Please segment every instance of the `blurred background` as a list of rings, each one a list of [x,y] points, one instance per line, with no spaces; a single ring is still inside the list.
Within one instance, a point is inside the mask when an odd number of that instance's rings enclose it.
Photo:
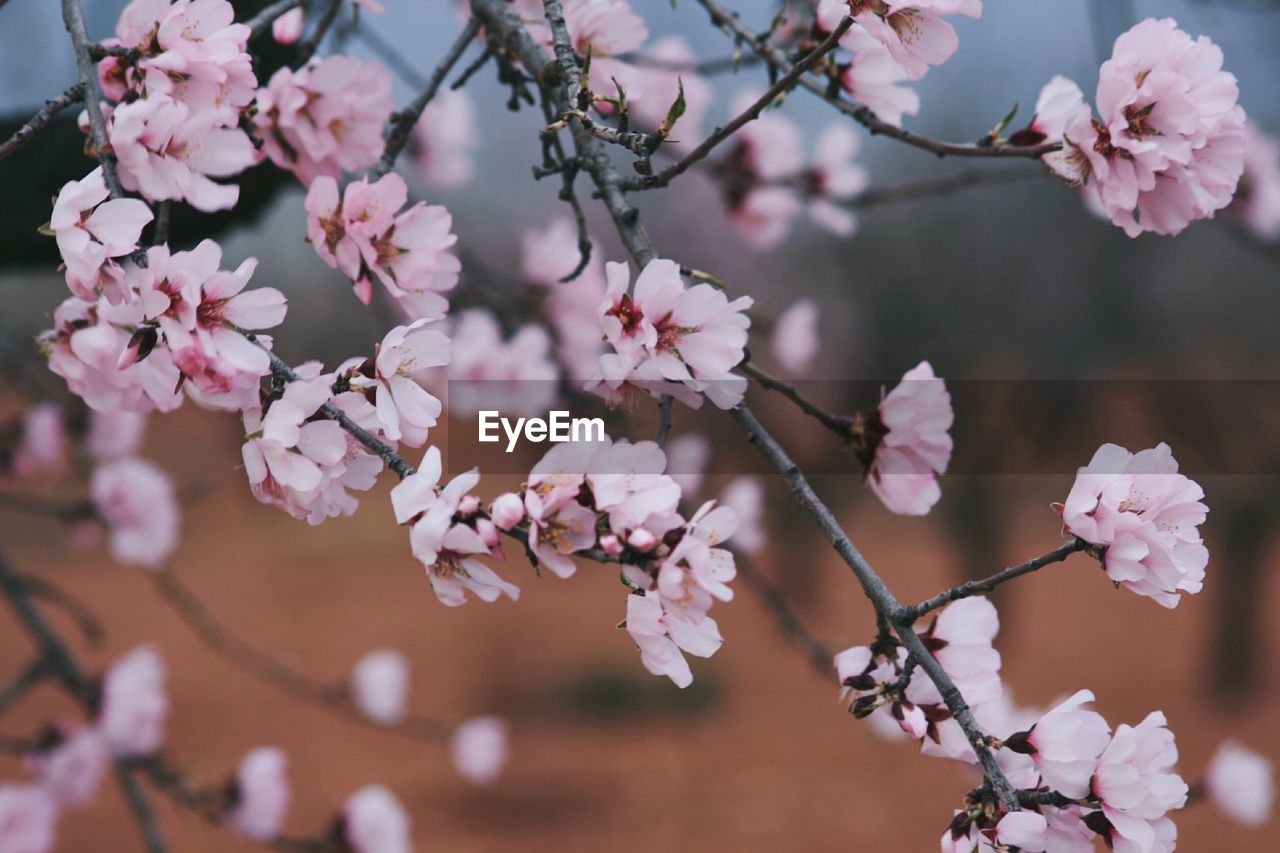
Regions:
[[[1181,772],[1191,781],[1226,735],[1277,758],[1280,636],[1271,609],[1280,594],[1275,523],[1280,513],[1280,416],[1276,411],[1280,264],[1220,222],[1199,222],[1178,238],[1127,238],[1027,162],[975,164],[1032,179],[863,211],[857,235],[841,240],[801,225],[779,251],[755,253],[728,227],[714,186],[700,176],[636,198],[653,239],[667,253],[755,297],[759,327],[801,296],[819,300],[822,352],[811,377],[813,394],[844,409],[875,404],[858,379],[893,379],[924,358],[946,379],[1014,390],[976,395],[999,411],[959,411],[955,468],[936,510],[924,521],[889,516],[822,430],[792,417],[776,425],[858,545],[904,601],[1047,551],[1061,540],[1050,502],[1063,499],[1090,448],[1037,470],[1017,462],[1103,435],[1137,450],[1167,439],[1208,494],[1210,567],[1205,591],[1170,611],[1110,585],[1092,561],[1078,556],[1000,593],[1005,680],[1019,702],[1039,706],[1086,686],[1113,725],[1164,709],[1182,751]],[[370,647],[399,647],[413,659],[413,708],[432,717],[500,713],[513,724],[510,767],[493,788],[475,788],[453,773],[444,749],[353,725],[257,682],[202,645],[141,574],[70,548],[58,526],[0,512],[0,540],[17,567],[52,578],[92,606],[109,628],[104,646],[83,652],[98,667],[139,642],[155,642],[171,668],[170,746],[196,779],[219,780],[250,747],[274,743],[289,752],[296,802],[287,825],[297,833],[320,827],[350,790],[376,780],[393,788],[411,812],[420,850],[783,849],[930,850],[973,779],[965,768],[880,739],[836,704],[834,677],[817,675],[747,588],[715,613],[727,642],[685,692],[645,673],[626,634],[615,629],[624,603],[614,574],[588,564],[570,581],[534,577],[514,551],[503,573],[522,587],[521,601],[447,609],[436,602],[377,488],[356,516],[310,528],[254,501],[243,483],[238,419],[188,409],[153,419],[146,454],[173,473],[186,500],[184,538],[174,570],[237,636],[321,680],[339,680]],[[1279,133],[1280,12],[1274,3],[1176,0],[987,0],[982,20],[958,19],[959,53],[916,85],[923,108],[907,126],[939,139],[976,140],[1017,102],[1024,124],[1042,84],[1059,72],[1091,91],[1113,37],[1144,16],[1166,16],[1222,45],[1252,120]],[[337,360],[370,347],[384,327],[304,242],[303,191],[280,173],[247,183],[245,207],[220,223],[228,262],[258,256],[257,282],[285,290],[291,311],[275,347],[287,360]],[[540,115],[508,113],[490,67],[469,82],[482,133],[476,178],[461,191],[425,195],[449,206],[464,249],[487,274],[518,270],[520,235],[565,212],[551,185],[530,181]],[[0,170],[0,335],[21,358],[66,292],[47,241],[30,233],[49,213],[42,200],[87,169],[70,116]],[[868,604],[780,482],[767,480],[769,548],[753,562],[832,649],[868,641],[875,629]],[[20,121],[74,78],[57,4],[14,0],[0,11],[0,116]],[[387,3],[387,13],[361,21],[425,74],[458,33],[453,2]],[[136,833],[109,784],[92,807],[63,819],[60,850],[133,850]],[[871,138],[861,152],[877,189],[974,168]],[[729,43],[691,2],[634,1],[654,34],[683,33],[703,59],[727,56]],[[728,418],[676,411],[675,432],[706,430],[715,444],[706,496],[756,464]],[[1178,817],[1183,850],[1262,850],[1271,831],[1244,832],[1202,805]],[[254,849],[155,798],[176,851]],[[66,705],[47,688],[6,716],[6,731],[27,731]],[[762,70],[718,78],[710,122],[723,120],[738,88],[762,86]],[[814,133],[834,119],[823,104],[799,92],[782,109]],[[12,673],[28,653],[9,618],[0,618],[0,672]],[[106,37],[123,3],[88,0],[90,33]],[[587,205],[592,232],[611,261],[625,258],[600,210]],[[734,0],[753,27],[766,27],[772,2]],[[519,484],[509,474],[481,481],[486,497]],[[370,59],[379,54],[353,33],[341,49]],[[1184,452],[1172,437],[1197,430],[1204,442]],[[17,763],[4,758],[0,778],[18,775]],[[477,274],[465,264],[460,300]],[[756,403],[781,407],[754,388]]]

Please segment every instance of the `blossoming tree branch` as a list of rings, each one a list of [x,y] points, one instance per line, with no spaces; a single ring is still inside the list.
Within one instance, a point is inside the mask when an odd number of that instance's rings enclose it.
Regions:
[[[1107,443],[1083,464],[1045,531],[1046,553],[914,603],[900,601],[889,584],[896,567],[871,565],[752,406],[789,407],[823,425],[888,512],[923,517],[939,501],[952,452],[953,404],[945,382],[923,361],[857,412],[830,412],[750,360],[751,282],[725,283],[652,242],[633,200],[701,172],[743,239],[762,252],[782,244],[803,216],[839,237],[853,234],[862,208],[984,184],[983,173],[873,190],[857,153],[866,132],[945,158],[1022,160],[1023,177],[1055,181],[1125,233],[1171,235],[1220,214],[1261,242],[1280,237],[1280,148],[1249,123],[1220,48],[1169,19],[1142,21],[1116,40],[1092,100],[1063,76],[1046,81],[1029,124],[1015,128],[1012,114],[968,143],[933,139],[908,129],[921,104],[911,84],[943,67],[958,47],[954,16],[982,17],[982,0],[826,0],[785,4],[773,21],[746,21],[720,0],[689,0],[723,36],[732,60],[698,58],[679,36],[651,41],[640,8],[622,0],[472,0],[430,13],[459,34],[407,104],[396,106],[386,67],[324,50],[344,21],[383,12],[377,0],[281,0],[233,5],[225,0],[132,0],[107,38],[88,33],[80,0],[61,0],[78,78],[0,146],[0,159],[32,143],[60,111],[77,106],[87,156],[82,177],[57,188],[47,224],[70,293],[37,343],[51,373],[25,377],[26,408],[0,435],[0,511],[46,514],[66,524],[76,543],[102,537],[112,558],[149,574],[162,596],[216,652],[282,692],[360,723],[443,745],[460,774],[479,785],[494,781],[505,763],[508,723],[490,715],[452,722],[408,711],[408,663],[398,651],[373,649],[341,683],[306,676],[237,638],[183,585],[170,566],[182,529],[179,495],[166,472],[140,456],[148,415],[189,404],[243,424],[242,468],[255,498],[312,526],[357,511],[360,493],[394,477],[386,534],[403,536],[443,607],[518,600],[526,562],[553,584],[601,567],[620,576],[612,615],[647,671],[684,688],[724,641],[713,613],[733,602],[739,581],[762,596],[801,652],[833,672],[851,716],[919,744],[922,754],[975,767],[975,786],[956,793],[954,814],[936,815],[942,851],[1013,851],[1158,853],[1176,848],[1176,811],[1205,797],[1241,823],[1260,824],[1270,812],[1270,763],[1231,740],[1189,784],[1162,711],[1112,726],[1087,686],[1062,683],[1063,700],[1045,710],[1016,705],[1002,685],[998,613],[987,592],[1068,561],[1094,561],[1110,582],[1167,609],[1213,580],[1200,532],[1209,507],[1166,443],[1134,451]],[[334,821],[301,838],[281,833],[291,795],[286,753],[257,746],[213,783],[190,779],[166,742],[166,664],[154,646],[141,646],[94,674],[45,614],[60,607],[97,631],[94,614],[54,586],[0,557],[0,592],[36,651],[0,690],[0,715],[44,681],[63,688],[67,710],[39,731],[0,734],[0,748],[23,756],[27,775],[0,783],[0,851],[51,851],[59,827],[113,774],[151,852],[167,846],[149,799],[163,795],[221,828],[284,849],[396,853],[410,849],[410,815],[386,786],[364,786],[336,807]],[[285,295],[255,281],[256,259],[230,258],[213,238],[171,245],[168,224],[174,209],[235,210],[243,171],[262,162],[290,174],[306,189],[297,232],[386,328],[379,346],[334,365],[285,362],[273,350],[288,331]],[[717,497],[699,496],[707,439],[672,429],[674,408],[716,408],[743,444],[754,446],[815,523],[809,535],[824,537],[865,595],[879,629],[862,644],[830,655],[749,563],[764,548],[762,481],[742,476]],[[564,214],[522,237],[521,285],[534,297],[516,308],[480,291],[456,308],[455,290],[469,266],[448,208],[413,197],[399,169],[413,169],[428,188],[459,188],[473,175],[477,113],[512,109],[533,117],[519,124],[535,176]],[[511,492],[485,493],[479,470],[449,471],[433,437],[443,417],[494,409],[534,415],[573,395],[592,395],[626,417],[653,408],[660,424],[653,441],[605,437],[556,443]],[[766,345],[786,372],[803,377],[816,355],[818,304],[804,297],[772,322]],[[789,98],[812,98],[830,110],[830,124],[810,144],[783,105]],[[53,503],[31,486],[63,468],[78,459],[84,494]],[[607,258],[588,230],[586,210],[602,205],[628,256]],[[724,123],[711,128],[712,73],[742,80]],[[506,101],[476,103],[464,85],[479,74],[497,75]],[[450,380],[490,381],[495,400],[476,390],[441,401]],[[258,57],[272,41],[291,58],[274,68]]]

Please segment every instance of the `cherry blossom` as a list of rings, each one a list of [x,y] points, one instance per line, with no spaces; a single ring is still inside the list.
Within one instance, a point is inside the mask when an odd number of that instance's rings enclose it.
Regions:
[[[125,457],[101,464],[94,469],[90,482],[90,497],[96,511],[106,525],[109,535],[109,548],[114,560],[151,569],[162,569],[177,548],[181,523],[180,514],[172,481],[162,469],[141,459]]]
[[[1070,798],[1081,798],[1089,793],[1090,783],[1100,756],[1110,741],[1110,727],[1101,715],[1082,706],[1093,701],[1094,695],[1090,690],[1080,690],[1047,712],[1029,729],[1003,741],[1007,748],[1031,756],[1048,786]]]
[[[459,773],[474,784],[485,786],[493,784],[499,777],[508,757],[508,743],[510,727],[502,718],[495,716],[483,716],[469,719],[458,725],[450,736],[449,749],[451,761]]]
[[[353,701],[359,710],[368,718],[383,725],[394,725],[404,719],[409,685],[409,667],[407,658],[400,652],[390,649],[379,649],[370,652],[357,663],[350,674],[350,688]]]
[[[752,247],[765,250],[777,247],[785,237],[794,218],[804,207],[796,192],[783,182],[800,177],[804,169],[803,141],[798,126],[776,110],[766,110],[756,119],[746,124],[734,137],[733,147],[716,169],[716,175],[721,182],[731,221]],[[735,114],[743,112],[758,99],[758,93],[747,90],[739,93],[732,102],[731,111]]]
[[[982,15],[982,0],[821,0],[818,7],[818,19],[827,31],[833,31],[846,16],[852,15],[856,24],[886,47],[892,57],[912,80],[923,78],[930,66],[943,64],[952,57],[960,42],[954,29],[942,16],[961,14],[976,18]]]
[[[733,511],[737,518],[738,525],[733,537],[734,548],[747,554],[754,555],[762,552],[767,544],[767,532],[765,526],[765,493],[763,481],[753,476],[741,476],[730,481],[720,494],[719,503]]]
[[[411,153],[416,172],[425,183],[440,190],[455,190],[469,183],[474,171],[472,153],[480,139],[471,98],[463,91],[446,90],[438,93],[428,104],[413,129]]]
[[[1181,808],[1187,801],[1188,786],[1173,769],[1178,756],[1173,734],[1167,729],[1164,715],[1159,711],[1149,714],[1138,726],[1120,725],[1100,757],[1094,775],[1092,787],[1109,812],[1118,812],[1145,820],[1157,820],[1171,810]]]
[[[296,43],[301,36],[304,28],[304,16],[302,7],[298,7],[289,11],[278,17],[273,21],[271,30],[274,40],[283,45],[291,45]]]
[[[146,427],[149,418],[147,414],[122,410],[105,413],[90,410],[88,430],[85,440],[86,449],[95,461],[103,462],[136,455],[141,448]]]
[[[287,759],[283,751],[274,747],[260,747],[246,754],[241,761],[233,783],[234,804],[226,816],[227,822],[239,832],[258,841],[268,841],[280,835],[291,798],[291,791],[286,774]]]
[[[81,180],[67,182],[58,194],[48,226],[55,236],[66,271],[67,284],[76,296],[89,301],[96,300],[100,290],[114,304],[127,297],[123,286],[124,272],[114,259],[129,255],[137,249],[142,230],[154,217],[150,209],[142,200],[128,198],[110,199],[101,166]]]
[[[392,792],[382,785],[369,785],[353,793],[346,801],[343,811],[343,837],[354,853],[408,853],[412,850],[409,815]]]
[[[817,139],[812,165],[804,174],[809,216],[816,225],[842,238],[850,236],[856,231],[857,218],[844,204],[865,190],[869,180],[868,172],[854,161],[860,145],[858,134],[845,124],[837,123],[827,127]]]
[[[429,327],[430,321],[424,319],[393,329],[384,336],[373,360],[371,378],[353,369],[347,381],[352,389],[372,394],[381,431],[392,441],[403,440],[411,446],[420,446],[425,442],[429,429],[435,426],[442,410],[442,403],[422,386],[427,370],[450,363],[451,341],[441,331]]]
[[[39,785],[0,783],[0,839],[4,840],[6,853],[48,853],[52,851],[56,840],[57,804],[49,793]]]
[[[13,450],[8,462],[10,468],[17,477],[28,477],[38,473],[55,472],[64,464],[67,446],[66,426],[62,407],[54,403],[40,403],[29,408],[22,413],[19,443]]]
[[[546,413],[557,398],[559,370],[552,356],[553,343],[545,328],[537,324],[523,325],[507,338],[493,312],[482,309],[471,309],[456,313],[447,326],[454,343],[453,356],[446,368],[435,372],[429,383],[448,398],[448,409],[457,416],[472,415],[483,409],[500,409],[505,415],[534,416]]]
[[[952,452],[952,440],[948,432],[954,420],[950,396],[943,381],[935,376],[929,362],[922,362],[905,374],[900,384],[882,398],[877,414],[865,426],[873,443],[871,460],[868,466],[868,482],[872,490],[892,512],[910,515],[926,515],[942,494],[934,476],[945,472]]]
[[[883,43],[860,28],[854,26],[841,38],[841,45],[851,53],[851,61],[841,70],[840,81],[852,100],[869,109],[881,120],[895,126],[901,126],[903,115],[917,115],[920,107],[920,97],[914,90],[898,84],[911,78]]]
[[[522,242],[522,271],[524,279],[545,289],[546,297],[546,314],[555,332],[556,353],[567,374],[574,379],[585,380],[599,375],[599,358],[606,348],[599,333],[597,312],[606,290],[604,266],[600,259],[602,249],[592,241],[591,255],[586,266],[572,282],[560,281],[578,267],[580,258],[577,228],[568,217],[556,217],[544,229],[525,232]]]
[[[103,738],[94,727],[60,724],[55,729],[58,742],[35,755],[28,757],[28,763],[39,783],[50,795],[60,807],[73,807],[87,805],[95,795],[108,768],[110,758]]]
[[[291,170],[305,186],[323,174],[336,179],[344,172],[352,173],[377,162],[383,150],[382,128],[393,110],[390,75],[376,62],[364,63],[345,56],[333,56],[312,60],[298,71],[281,67],[257,95],[257,112],[252,122],[266,154],[280,168]]]
[[[1062,511],[1065,529],[1087,542],[1105,548],[1102,562],[1110,579],[1169,608],[1176,607],[1182,593],[1200,592],[1209,555],[1197,531],[1209,511],[1203,502],[1204,492],[1196,483],[1178,472],[1178,465],[1166,443],[1134,454],[1115,444],[1101,446],[1088,465],[1080,470]]]
[[[410,526],[410,541],[413,554],[426,567],[433,590],[442,603],[448,606],[460,606],[466,602],[468,590],[483,601],[492,602],[504,594],[513,601],[519,598],[519,589],[506,581],[476,557],[483,556],[502,557],[496,529],[492,522],[478,512],[478,504],[464,519],[459,512],[462,501],[479,480],[479,473],[473,470],[460,475],[441,488],[442,461],[439,449],[433,446],[428,449],[417,472],[404,479],[392,489],[391,499],[397,523]]]
[[[144,756],[155,752],[162,744],[168,708],[168,700],[165,693],[166,668],[157,652],[151,646],[140,646],[121,657],[108,669],[102,680],[97,726],[112,753],[120,757]]]
[[[1270,760],[1230,738],[1221,744],[1206,769],[1203,782],[1204,789],[1215,806],[1232,819],[1246,826],[1257,827],[1266,823],[1271,815],[1275,792],[1273,764]]]
[[[656,65],[652,68],[641,65],[629,66],[621,79],[626,85],[630,112],[645,126],[651,128],[661,128],[670,108],[682,92],[685,108],[664,145],[680,150],[692,149],[702,140],[706,113],[713,102],[714,92],[710,82],[688,70],[676,71]],[[644,48],[643,55],[650,60],[673,65],[687,64],[691,66],[697,59],[686,38],[673,34],[655,40]]]
[[[668,475],[674,480],[685,498],[696,496],[700,491],[708,460],[711,454],[711,444],[707,436],[701,433],[686,433],[670,439],[663,447],[666,457]]]
[[[814,299],[798,299],[776,319],[770,337],[770,348],[774,358],[787,372],[799,375],[806,375],[819,350],[818,322],[819,308]]]
[[[671,637],[672,618],[665,613],[661,603],[656,596],[640,595],[628,595],[625,622],[626,630],[641,651],[641,662],[651,674],[669,677],[676,686],[683,688],[691,684],[693,680],[692,673],[679,645]]]

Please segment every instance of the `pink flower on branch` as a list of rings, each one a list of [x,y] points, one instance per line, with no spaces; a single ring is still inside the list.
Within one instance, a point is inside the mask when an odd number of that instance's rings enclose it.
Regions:
[[[274,747],[260,747],[249,752],[241,761],[232,785],[232,804],[225,818],[229,825],[242,834],[259,841],[269,841],[280,835],[291,798],[291,789],[286,775],[287,759],[283,751]]]
[[[346,800],[342,815],[342,834],[353,853],[409,853],[412,849],[409,815],[392,792],[382,785],[369,785],[357,791]]]
[[[66,267],[66,280],[73,293],[84,300],[95,301],[100,291],[113,303],[118,303],[127,297],[123,269],[113,260],[129,255],[137,249],[142,230],[153,217],[150,208],[139,199],[109,199],[101,166],[81,180],[68,182],[61,190],[55,202],[49,225],[57,241],[59,252]]]
[[[891,511],[908,515],[926,515],[942,495],[935,476],[946,472],[953,446],[949,431],[954,419],[950,395],[943,380],[935,376],[929,362],[922,362],[905,374],[898,386],[884,396],[875,415],[862,423],[861,454],[868,467],[868,483],[873,491]]]
[[[457,726],[450,738],[449,751],[452,764],[462,776],[476,785],[487,786],[497,781],[507,761],[509,748],[508,744],[510,727],[505,720],[496,716],[484,716],[469,719]]]
[[[120,757],[136,757],[149,755],[157,751],[163,742],[165,725],[169,706],[165,691],[166,669],[157,652],[151,646],[141,646],[121,657],[108,670],[102,680],[97,726],[113,754]]]

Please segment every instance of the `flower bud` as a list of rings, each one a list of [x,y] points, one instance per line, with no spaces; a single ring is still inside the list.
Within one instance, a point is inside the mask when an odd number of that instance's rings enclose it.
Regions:
[[[490,516],[497,527],[503,530],[509,530],[521,522],[524,517],[524,505],[519,496],[513,493],[504,493],[495,499],[490,508]]]

